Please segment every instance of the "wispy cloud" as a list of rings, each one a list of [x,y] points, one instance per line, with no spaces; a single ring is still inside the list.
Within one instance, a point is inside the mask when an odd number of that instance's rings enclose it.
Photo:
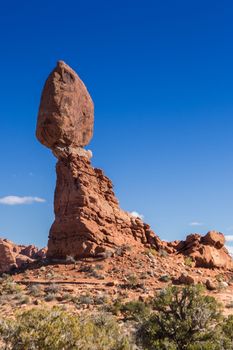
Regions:
[[[37,203],[41,203],[45,202],[45,199],[38,197],[25,196],[21,197],[19,196],[6,196],[1,198],[0,199],[0,204],[7,205],[19,205]]]
[[[195,221],[194,222],[190,222],[189,225],[190,226],[201,226],[205,225],[201,222]]]
[[[144,218],[144,216],[136,211],[133,211],[129,213],[131,214],[131,215],[136,218],[140,218],[142,221]]]
[[[225,235],[225,240],[228,242],[233,242],[233,235]]]

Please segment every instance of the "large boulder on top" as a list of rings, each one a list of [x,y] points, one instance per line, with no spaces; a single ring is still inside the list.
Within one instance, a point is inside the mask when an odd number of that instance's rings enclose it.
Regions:
[[[36,136],[41,143],[51,149],[58,158],[65,151],[68,155],[73,149],[87,145],[90,141],[93,134],[94,112],[94,108],[92,100],[84,84],[75,72],[64,61],[58,61],[57,65],[48,78],[43,89],[40,104],[37,123]]]

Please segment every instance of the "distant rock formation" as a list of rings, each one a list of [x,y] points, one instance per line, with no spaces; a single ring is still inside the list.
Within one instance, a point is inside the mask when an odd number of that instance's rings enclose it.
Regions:
[[[212,268],[216,268],[233,269],[233,261],[227,250],[224,246],[225,242],[225,239],[223,234],[216,231],[209,231],[204,237],[199,234],[192,234],[188,236],[185,241],[176,242],[173,246],[174,246],[178,253],[181,253],[192,258],[195,262],[196,267]]]
[[[118,202],[114,194],[112,182],[104,175],[102,170],[93,168],[90,163],[91,153],[82,148],[91,141],[93,131],[94,109],[91,98],[84,85],[76,73],[64,62],[59,61],[56,67],[49,76],[45,84],[42,94],[39,111],[36,134],[39,141],[52,150],[53,154],[58,158],[56,169],[57,173],[57,180],[54,203],[55,220],[50,230],[48,245],[48,257],[62,259],[69,255],[75,258],[97,256],[105,253],[115,247],[126,245],[137,247],[147,246],[159,249],[166,246],[141,219],[134,217],[120,209]]]
[[[7,239],[0,239],[0,273],[12,271],[10,270],[15,269],[25,266],[34,261],[44,259],[46,256],[47,248],[39,249],[33,245],[26,246],[24,245],[18,245],[14,243]]]

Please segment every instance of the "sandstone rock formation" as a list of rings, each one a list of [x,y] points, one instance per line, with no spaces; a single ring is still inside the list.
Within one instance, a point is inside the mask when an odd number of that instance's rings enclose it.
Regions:
[[[23,266],[36,260],[40,260],[46,258],[46,249],[44,248],[39,250],[38,248],[33,245],[26,246],[24,245],[18,245],[6,239],[0,239],[0,273],[8,272],[14,268],[19,268]]]
[[[227,250],[224,246],[225,242],[224,234],[214,231],[210,231],[203,237],[199,234],[192,234],[188,236],[185,241],[176,242],[175,247],[178,253],[181,253],[192,258],[195,262],[196,267],[216,268],[233,269],[233,261]]]
[[[65,258],[72,255],[74,258],[96,256],[103,254],[117,247],[128,244],[133,247],[152,246],[157,249],[163,247],[163,243],[151,230],[149,225],[145,224],[139,219],[120,209],[118,202],[114,194],[112,182],[104,175],[102,170],[93,168],[90,162],[91,153],[81,147],[88,144],[92,136],[93,124],[93,105],[90,97],[84,85],[74,71],[63,62],[59,61],[56,67],[50,75],[44,87],[40,104],[36,134],[39,141],[51,149],[58,160],[56,168],[57,174],[57,181],[54,200],[55,220],[50,230],[48,246],[48,258]]]

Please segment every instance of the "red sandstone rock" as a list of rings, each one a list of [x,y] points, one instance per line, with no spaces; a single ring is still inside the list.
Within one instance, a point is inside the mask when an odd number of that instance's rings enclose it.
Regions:
[[[34,260],[31,258],[25,255],[20,254],[15,257],[16,265],[17,268],[20,268],[27,265],[28,264],[33,262]]]
[[[54,204],[55,210],[55,221],[50,230],[48,246],[48,257],[57,258],[64,258],[68,255],[76,258],[81,257],[98,255],[123,245],[127,245],[141,247],[147,244],[157,249],[163,248],[163,245],[159,238],[154,234],[149,225],[145,224],[139,219],[134,217],[120,209],[118,202],[114,194],[111,181],[103,174],[102,170],[93,168],[90,162],[87,158],[75,155],[64,159],[60,159],[57,164],[57,181]]]
[[[13,251],[13,247],[10,241],[2,239],[0,239],[0,272],[4,272],[8,271],[16,265],[15,256],[14,252]]]
[[[212,281],[209,279],[207,279],[205,285],[206,283],[206,288],[211,291],[216,290],[218,288],[218,284],[217,283]]]
[[[35,258],[39,260],[41,259],[45,259],[47,254],[47,247],[46,247],[44,248],[43,248],[37,251],[36,256],[35,254]]]
[[[227,250],[224,246],[225,239],[223,234],[215,231],[210,231],[203,237],[198,234],[194,234],[187,236],[186,240],[179,242],[176,246],[177,251],[185,255],[193,258],[197,267],[215,268],[233,269],[233,261]]]
[[[87,145],[90,141],[93,133],[94,111],[93,103],[89,94],[85,86],[76,73],[66,64],[62,61],[59,61],[56,67],[49,76],[46,82],[42,93],[38,117],[36,133],[38,140],[44,145],[53,150],[56,156],[64,153],[69,154],[72,150],[78,147]]]
[[[225,242],[225,238],[223,234],[219,232],[215,231],[210,231],[202,238],[202,242],[205,244],[216,247],[218,249],[222,248],[224,246]]]
[[[134,217],[120,209],[118,202],[114,194],[112,183],[104,174],[102,170],[93,168],[90,162],[91,154],[81,147],[87,145],[92,136],[93,124],[93,103],[84,85],[74,71],[63,62],[59,61],[57,66],[47,80],[42,95],[39,111],[36,134],[39,141],[51,149],[58,160],[56,168],[57,174],[57,180],[54,204],[55,220],[50,230],[48,246],[48,257],[55,258],[65,258],[69,255],[76,258],[103,254],[107,251],[126,244],[137,247],[151,246],[157,249],[168,247],[162,243],[159,238],[155,236],[149,225],[144,224],[140,219]]]
[[[181,273],[181,275],[173,282],[176,284],[181,284],[190,285],[195,284],[195,279],[190,275],[185,273]]]
[[[8,272],[13,268],[19,268],[28,263],[32,262],[36,260],[41,260],[42,258],[39,253],[43,250],[39,250],[33,245],[27,246],[21,245],[17,245],[9,240],[5,239],[0,239],[0,273],[4,272]],[[43,258],[45,257],[44,255]]]
[[[35,259],[38,252],[38,248],[33,245],[29,245],[29,246],[24,247],[26,248],[21,249],[20,254],[28,257],[32,259]]]

